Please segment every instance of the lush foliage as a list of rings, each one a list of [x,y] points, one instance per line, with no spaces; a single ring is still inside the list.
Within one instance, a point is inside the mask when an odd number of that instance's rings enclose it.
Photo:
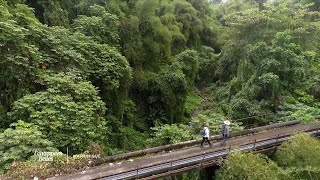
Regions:
[[[161,145],[171,144],[178,143],[183,141],[190,140],[192,136],[190,131],[186,125],[181,125],[174,124],[170,125],[165,125],[158,127],[151,128],[155,131],[154,138],[153,138],[151,143],[158,146]]]
[[[106,132],[105,122],[102,118],[105,112],[105,105],[97,95],[98,94],[95,88],[88,82],[84,81],[79,78],[68,76],[63,74],[53,75],[54,76],[45,75],[42,84],[48,88],[44,91],[41,91],[34,94],[24,96],[13,104],[12,112],[10,114],[12,120],[24,119],[28,122],[32,122],[41,128],[41,129],[54,144],[54,146],[65,152],[67,147],[68,147],[71,153],[78,153],[83,151],[88,146],[90,141],[98,141],[102,142],[105,138]]]
[[[228,112],[233,117],[238,118],[263,113],[277,112],[283,102],[282,97],[288,94],[292,94],[297,89],[303,89],[312,84],[310,79],[314,79],[317,75],[310,72],[309,68],[313,69],[318,66],[317,60],[319,56],[317,53],[319,45],[319,12],[310,10],[309,4],[302,2],[284,0],[275,2],[266,2],[263,7],[254,1],[232,1],[216,6],[217,13],[216,15],[220,22],[223,23],[228,31],[229,40],[225,45],[218,61],[216,75],[223,86],[218,88],[218,92],[222,87],[223,89],[217,98],[221,102],[221,106],[224,107],[226,103],[230,103],[230,107],[226,107],[224,111]]]
[[[270,180],[274,180],[278,179],[278,175],[277,173],[279,172],[278,167],[275,163],[267,159],[266,157],[249,153],[237,153],[230,155],[224,163],[220,170],[218,172],[217,179],[226,180],[234,180],[239,179],[256,180],[265,179]]]
[[[277,151],[275,155],[274,161],[269,158],[265,156],[248,153],[236,153],[229,156],[224,163],[221,168],[217,173],[217,179],[278,179],[282,180],[291,179],[317,179],[319,176],[319,152],[320,144],[319,140],[312,137],[306,134],[299,134],[294,138],[287,142],[283,143]]]
[[[303,178],[312,179],[316,179],[320,174],[320,170],[319,172],[320,166],[319,162],[320,160],[320,141],[305,134],[300,134],[293,139],[289,141],[284,143],[279,149],[276,154],[276,161],[279,165],[285,169],[284,173],[285,177],[289,177],[291,179]]]
[[[203,123],[209,123],[212,135],[218,133],[221,122],[227,119],[231,120],[231,130],[236,131],[245,128],[273,123],[279,120],[285,121],[295,119],[308,123],[314,122],[316,116],[320,116],[320,23],[319,2],[315,0],[232,0],[226,1],[212,0],[10,0],[0,0],[0,134],[15,130],[9,125],[22,119],[43,134],[43,140],[53,142],[52,147],[64,152],[68,148],[71,153],[82,153],[91,142],[99,144],[106,154],[112,154],[136,150],[152,146],[199,138],[199,129]],[[28,134],[28,128],[24,128],[22,132]],[[22,154],[20,160],[27,159]],[[267,113],[267,116],[255,116]],[[253,161],[262,162],[260,158]]]
[[[41,132],[39,127],[31,123],[27,123],[20,120],[16,123],[10,124],[11,128],[6,129],[5,131],[0,134],[0,166],[1,170],[5,169],[9,169],[12,162],[15,161],[21,161],[29,159],[32,156],[38,151],[58,151],[54,148],[53,143],[49,141],[45,135]]]

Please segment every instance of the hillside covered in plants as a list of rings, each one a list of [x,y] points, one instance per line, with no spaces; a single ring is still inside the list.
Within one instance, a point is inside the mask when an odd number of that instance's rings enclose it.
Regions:
[[[232,0],[226,1],[210,0],[0,0],[0,174],[27,174],[42,168],[34,156],[36,152],[60,152],[64,155],[52,163],[44,164],[56,170],[53,174],[65,173],[64,154],[73,155],[85,153],[96,153],[106,156],[194,139],[200,138],[199,131],[203,123],[209,123],[212,134],[219,133],[219,125],[226,119],[231,120],[232,131],[259,126],[281,121],[298,120],[304,123],[312,123],[320,113],[320,2],[316,0]],[[73,159],[71,164],[82,166],[83,160]],[[228,172],[221,169],[220,176]]]

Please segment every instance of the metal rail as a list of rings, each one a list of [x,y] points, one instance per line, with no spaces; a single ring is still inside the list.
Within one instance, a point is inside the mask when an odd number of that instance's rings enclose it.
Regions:
[[[111,162],[119,160],[123,160],[131,158],[141,157],[147,155],[158,153],[164,151],[168,151],[193,146],[198,144],[202,141],[200,140],[190,140],[192,141],[187,141],[175,144],[173,144],[162,146],[146,149],[132,152],[113,156],[111,156],[99,159],[92,160],[91,166],[97,166],[102,164]],[[254,128],[250,129],[246,129],[241,131],[233,132],[230,133],[230,137],[234,137],[251,134],[261,132],[261,131],[290,126],[296,125],[300,123],[300,122],[296,120],[294,121],[290,121],[278,123],[273,124]],[[217,141],[222,140],[222,136],[220,135],[210,136],[210,141]]]
[[[266,147],[275,146],[294,137],[293,135],[287,135],[281,136],[278,134],[277,138],[273,138],[261,141],[256,141],[256,140],[252,143],[242,145],[237,148],[233,148],[230,146],[224,149],[202,155],[199,155],[183,159],[172,161],[157,165],[139,169],[137,166],[137,169],[130,171],[98,179],[101,180],[110,180],[137,179],[145,177],[152,175],[158,174],[174,170],[181,168],[192,166],[199,164],[205,163],[209,161],[212,161],[220,157],[224,157],[231,153],[242,151],[246,151],[256,149],[262,149]],[[317,130],[314,130],[307,132],[308,134],[318,136],[320,132],[318,128]]]

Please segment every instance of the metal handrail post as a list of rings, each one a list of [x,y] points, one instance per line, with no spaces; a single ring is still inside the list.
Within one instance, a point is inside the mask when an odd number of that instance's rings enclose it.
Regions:
[[[201,162],[201,169],[203,166],[203,162],[205,158],[206,154],[204,154],[202,159]]]
[[[139,179],[139,173],[138,172],[139,168],[138,165],[136,171],[137,175],[136,173],[136,178]]]

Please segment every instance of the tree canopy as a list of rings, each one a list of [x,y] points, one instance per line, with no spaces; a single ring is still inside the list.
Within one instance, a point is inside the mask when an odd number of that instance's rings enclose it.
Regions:
[[[218,124],[226,118],[232,121],[231,130],[235,131],[241,129],[296,119],[304,123],[312,123],[320,113],[320,25],[319,0],[230,0],[226,1],[214,0],[43,0],[0,0],[0,133],[15,137],[13,132],[18,131],[37,140],[42,148],[53,148],[64,153],[68,150],[72,154],[84,153],[90,144],[97,144],[106,155],[121,153],[161,145],[199,138],[199,129],[203,122],[209,123],[211,132],[218,133]],[[23,151],[6,154],[12,146],[0,139],[6,149],[0,151],[8,159],[0,160],[0,171],[14,160],[25,161],[32,150],[20,141],[16,141],[14,145],[21,146]],[[263,158],[249,155],[252,161],[267,167],[266,171],[273,170],[276,166]],[[230,160],[231,165],[244,158],[241,153]],[[282,173],[291,177],[294,167]],[[243,173],[241,177],[253,177],[257,174]],[[245,165],[234,167],[247,171]],[[230,174],[228,170],[221,170],[222,175]],[[30,132],[30,128],[35,131],[36,136]],[[301,173],[308,172],[300,168]]]

